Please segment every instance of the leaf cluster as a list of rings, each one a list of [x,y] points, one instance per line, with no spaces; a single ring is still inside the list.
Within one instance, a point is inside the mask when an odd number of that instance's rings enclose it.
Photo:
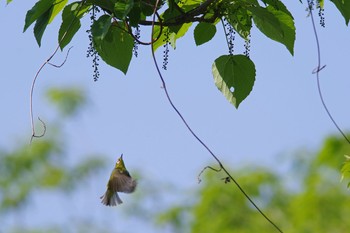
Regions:
[[[126,75],[132,58],[134,43],[148,45],[153,43],[154,50],[168,42],[174,49],[176,45],[176,40],[184,36],[192,25],[196,23],[194,31],[194,39],[197,46],[210,41],[216,34],[217,23],[225,19],[237,34],[243,39],[247,40],[254,25],[267,37],[284,45],[293,56],[296,31],[293,16],[281,0],[166,0],[82,0],[68,4],[68,0],[39,0],[27,13],[25,20],[24,32],[35,22],[34,29],[34,35],[40,47],[44,30],[62,10],[62,21],[58,35],[58,42],[61,49],[68,45],[81,27],[80,21],[91,11],[97,8],[101,14],[98,19],[93,22],[91,33],[94,48],[102,59],[109,65],[118,69]],[[213,65],[213,75],[216,86],[237,109],[240,104],[250,93],[253,88],[256,74],[254,62],[248,57],[243,59],[241,55],[233,55],[230,51],[230,55],[223,55],[216,59]],[[146,26],[154,26],[152,38],[149,42],[141,42],[133,33],[133,28],[139,28]],[[350,19],[350,1],[332,0],[345,19],[347,25]],[[324,8],[324,0],[318,0],[318,7]],[[153,21],[152,14],[156,14],[156,20]],[[308,1],[309,5],[314,1]]]

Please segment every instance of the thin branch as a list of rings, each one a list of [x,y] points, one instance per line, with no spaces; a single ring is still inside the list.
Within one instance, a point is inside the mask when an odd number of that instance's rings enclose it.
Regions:
[[[154,40],[152,36],[152,41],[150,42],[145,42],[141,41],[133,34],[132,29],[128,22],[125,22],[126,25],[128,29],[128,32],[133,38],[136,42],[142,45],[152,45],[150,44],[154,43],[159,40],[161,36],[163,31],[163,27],[162,20],[158,12],[156,12],[156,15],[159,21],[160,30],[159,33],[155,39]]]
[[[333,117],[324,100],[320,84],[320,76],[319,74],[322,69],[325,68],[326,64],[321,67],[321,50],[315,23],[313,15],[313,4],[312,0],[308,0],[308,7],[311,19],[314,34],[317,48],[317,67],[313,70],[312,74],[316,74],[317,86],[318,91],[321,102],[328,116],[337,129],[342,135],[346,141],[350,144],[350,140],[342,130],[337,123]]]
[[[72,45],[68,50],[65,58],[63,62],[59,65],[58,65],[48,62],[48,64],[56,68],[61,68],[66,62],[69,55],[70,50],[74,47]]]
[[[38,116],[38,120],[42,123],[43,128],[43,132],[39,135],[32,135],[31,139],[30,140],[30,145],[34,137],[39,138],[44,136],[46,132],[46,125],[44,121],[42,121]]]
[[[39,135],[36,135],[34,123],[33,110],[33,97],[34,89],[36,82],[37,79],[43,68],[48,64],[57,68],[59,68],[64,65],[67,59],[69,52],[71,48],[69,48],[65,59],[61,65],[57,65],[50,63],[51,59],[55,56],[58,51],[60,47],[60,44],[66,36],[68,31],[70,30],[80,10],[86,1],[87,0],[83,0],[80,5],[75,16],[68,27],[66,31],[63,35],[54,51],[45,62],[41,65],[36,74],[32,82],[30,92],[30,114],[32,133],[30,143],[32,142],[33,138],[42,137],[45,135],[46,131],[46,126],[44,122],[39,117],[39,119],[42,123],[44,127],[44,129],[43,134]]]
[[[45,66],[47,64],[48,64],[53,57],[57,52],[59,48],[59,44],[51,55],[41,66],[37,72],[32,82],[30,92],[30,115],[31,123],[32,133],[31,137],[30,142],[32,142],[33,138],[40,137],[45,136],[43,135],[36,135],[35,130],[33,112],[33,96],[35,84],[38,77],[42,70]],[[46,132],[46,131],[47,130],[43,131]]]
[[[139,24],[145,26],[152,26],[152,22],[154,26],[155,25],[160,26],[158,25],[167,26],[178,26],[184,24],[184,23],[199,22],[214,23],[218,17],[217,13],[216,15],[215,13],[214,16],[210,18],[197,17],[178,19],[180,20],[172,21],[172,19],[171,19],[165,22],[155,22],[151,21],[143,20],[140,21]],[[175,20],[175,18],[173,19]]]
[[[198,179],[198,183],[200,183],[202,181],[200,177],[205,170],[210,169],[216,172],[220,172],[222,169],[222,167],[221,167],[218,169],[216,169],[210,166],[207,166],[203,168],[199,174],[197,178]]]
[[[157,62],[155,55],[154,47],[154,43],[152,43],[151,46],[151,51],[155,67],[157,71],[159,77],[162,83],[165,94],[169,103],[173,109],[181,119],[184,124],[189,131],[196,140],[206,149],[217,162],[219,165],[220,169],[215,169],[211,168],[212,170],[216,170],[218,171],[223,170],[239,189],[241,192],[247,199],[256,209],[269,223],[273,225],[276,230],[281,233],[283,233],[281,229],[268,217],[267,217],[263,212],[254,202],[243,189],[239,184],[233,177],[226,169],[223,165],[219,159],[211,150],[197,135],[192,129],[187,122],[180,112],[174,104],[170,96],[167,88],[166,83],[163,77]],[[158,3],[159,5],[159,0],[157,0],[154,8],[152,25],[151,32],[152,39],[153,37],[154,29],[156,17],[155,12],[156,14]],[[206,7],[210,5],[213,1],[214,0],[208,0],[206,6],[201,7],[201,9],[206,9]]]

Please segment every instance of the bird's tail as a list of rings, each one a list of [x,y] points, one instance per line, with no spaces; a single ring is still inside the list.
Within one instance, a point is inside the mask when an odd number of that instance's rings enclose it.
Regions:
[[[117,192],[113,192],[109,190],[107,190],[104,195],[100,197],[101,201],[101,203],[107,206],[115,206],[123,203],[119,196]]]

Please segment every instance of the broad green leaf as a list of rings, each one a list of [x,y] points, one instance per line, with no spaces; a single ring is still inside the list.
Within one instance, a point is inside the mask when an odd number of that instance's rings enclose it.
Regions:
[[[46,28],[49,22],[50,16],[51,16],[52,8],[50,8],[50,9],[40,16],[36,21],[36,23],[34,27],[34,35],[39,46],[40,48],[41,44],[41,39]]]
[[[57,15],[63,8],[63,7],[67,4],[68,0],[55,0],[53,4],[53,7],[52,11],[51,16],[48,23],[50,24]]]
[[[350,20],[350,1],[348,0],[331,0],[336,6],[343,16],[345,20],[346,25],[348,25]]]
[[[51,8],[55,0],[39,0],[32,8],[32,9],[27,12],[25,20],[25,25],[23,31],[24,32],[26,31],[28,27]]]
[[[284,44],[292,55],[294,54],[295,30],[294,22],[292,17],[282,11],[278,10],[271,6],[266,7],[268,8],[256,7],[250,7],[249,9],[252,13],[254,22],[258,29],[268,37],[271,39]]]
[[[206,23],[202,22],[197,25],[194,30],[194,36],[195,42],[197,46],[205,43],[211,40],[214,36],[216,32],[216,28],[215,25],[208,23]]]
[[[255,66],[253,62],[247,57],[243,55],[223,55],[216,59],[212,66],[212,71],[214,78],[215,84],[220,91],[221,91],[228,101],[238,108],[241,102],[248,96],[252,89],[255,81]]]
[[[129,13],[133,7],[134,5],[134,0],[117,0],[114,6],[114,12],[116,17],[122,20],[126,19],[125,18]]]
[[[132,56],[132,51],[134,44],[134,39],[125,31],[120,28],[124,25],[114,25],[110,26],[108,32],[105,37],[101,40],[99,22],[101,20],[105,20],[104,18],[100,18],[92,25],[92,34],[93,38],[94,46],[98,53],[105,62],[110,65],[120,70],[126,75]]]
[[[73,37],[79,29],[81,25],[80,20],[89,9],[91,7],[86,5],[81,6],[80,2],[75,2],[66,6],[63,11],[62,16],[62,23],[60,27],[59,32],[58,39],[61,50],[62,49],[71,41]]]

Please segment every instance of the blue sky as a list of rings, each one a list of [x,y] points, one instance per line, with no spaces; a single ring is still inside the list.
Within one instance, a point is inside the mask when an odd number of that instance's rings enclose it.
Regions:
[[[280,161],[288,159],[284,155],[299,148],[317,149],[327,135],[337,133],[321,105],[316,86],[316,78],[311,72],[317,66],[316,48],[310,18],[307,18],[306,6],[291,0],[287,6],[294,16],[297,30],[294,58],[284,46],[268,39],[254,28],[252,32],[250,57],[254,61],[257,71],[256,81],[253,90],[237,111],[215,87],[211,72],[211,65],[216,58],[227,53],[226,42],[219,23],[216,38],[204,45],[195,47],[192,28],[186,36],[178,41],[176,50],[170,50],[168,70],[163,72],[171,97],[188,122],[205,143],[216,153],[226,166],[234,169],[241,166],[263,165],[273,167]],[[207,152],[189,133],[168,103],[165,96],[151,58],[150,47],[140,48],[138,58],[133,58],[127,76],[101,62],[100,69],[101,77],[97,83],[92,80],[91,59],[85,58],[89,41],[85,32],[88,27],[87,20],[72,42],[73,48],[65,65],[60,70],[47,66],[39,76],[34,97],[34,114],[45,120],[56,118],[43,96],[47,87],[74,85],[84,88],[89,96],[89,106],[71,122],[67,122],[64,128],[70,141],[69,155],[73,160],[79,159],[79,155],[95,152],[106,154],[112,166],[93,180],[84,199],[78,201],[76,215],[87,212],[100,223],[110,223],[104,216],[118,220],[127,206],[127,200],[132,200],[132,195],[122,197],[126,201],[120,208],[110,209],[100,206],[98,197],[104,192],[106,181],[117,157],[123,152],[129,170],[136,170],[164,183],[174,184],[179,190],[198,189],[197,175],[203,167],[215,162]],[[2,66],[0,100],[2,106],[0,144],[1,148],[14,148],[17,142],[30,139],[29,98],[30,85],[37,70],[53,51],[57,43],[57,32],[60,22],[59,17],[50,25],[44,35],[41,49],[37,46],[31,28],[22,33],[26,11],[32,7],[34,1],[15,1],[6,7],[4,0],[0,7]],[[325,99],[336,120],[343,129],[350,129],[350,111],[346,103],[350,96],[350,81],[348,75],[350,30],[333,4],[327,1],[325,13],[326,28],[322,28],[317,24],[322,50],[322,64],[328,65],[321,73],[321,84]],[[244,41],[236,36],[235,53],[244,52]],[[39,216],[44,216],[46,208],[33,199]],[[119,225],[123,230],[132,223],[132,219],[125,218]],[[52,61],[59,63],[64,59],[65,53],[59,53]],[[162,61],[162,51],[158,51],[157,55],[160,65]],[[64,212],[64,207],[58,205],[58,213]],[[174,198],[175,204],[185,197]],[[65,200],[63,206],[70,206],[69,200]],[[38,216],[33,222],[41,224]],[[64,217],[60,216],[61,221],[66,221]]]

